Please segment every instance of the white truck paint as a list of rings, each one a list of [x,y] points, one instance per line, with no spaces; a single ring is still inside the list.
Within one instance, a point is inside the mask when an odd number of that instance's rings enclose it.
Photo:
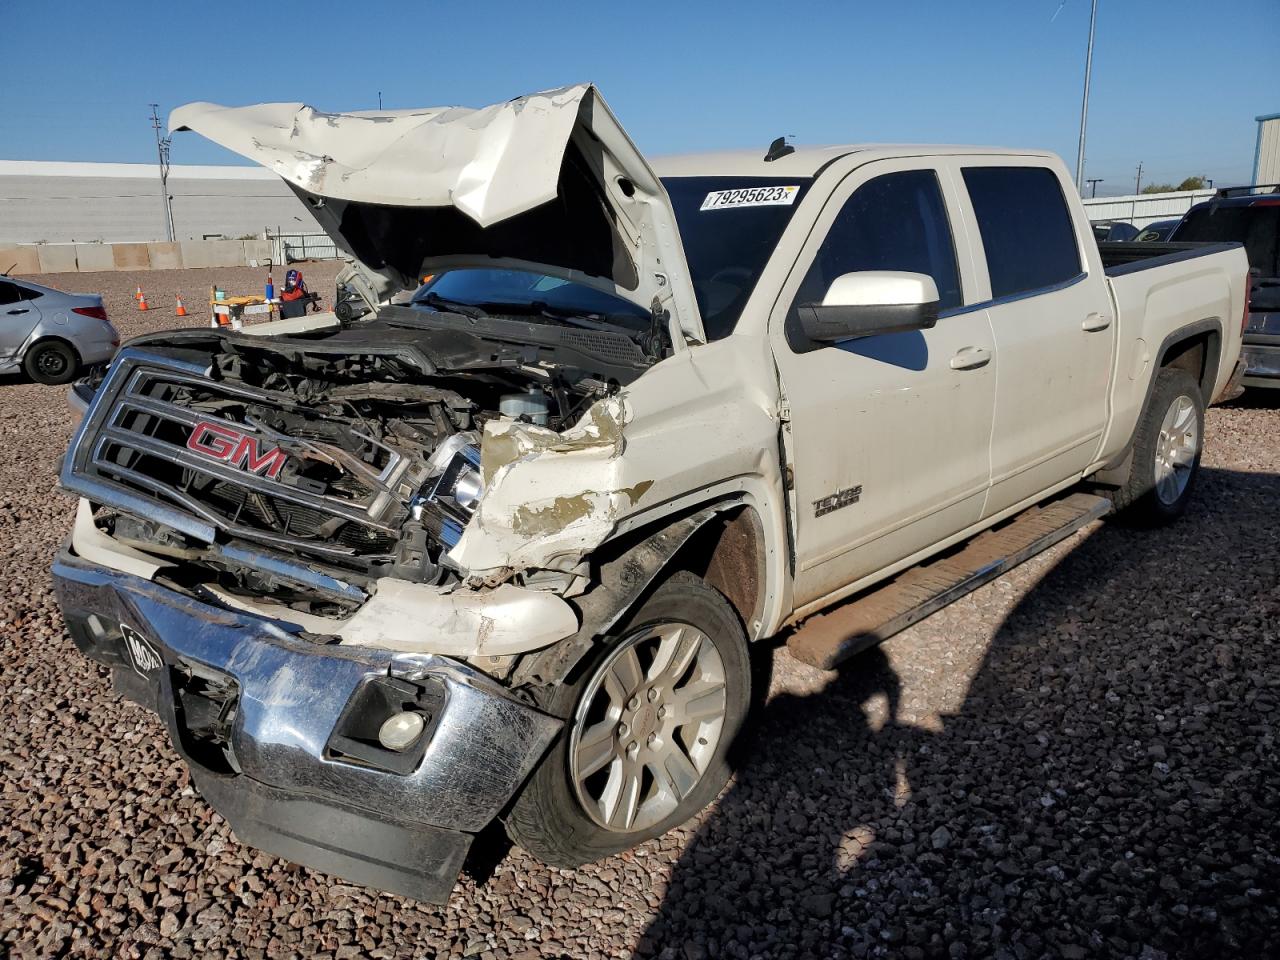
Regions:
[[[198,731],[222,750],[257,762],[235,779],[204,781],[235,824],[241,795],[267,783],[288,797],[370,812],[361,838],[300,840],[288,805],[265,802],[260,841],[266,848],[360,881],[430,899],[445,897],[472,834],[507,806],[506,829],[532,853],[562,866],[628,847],[683,820],[713,798],[729,774],[724,758],[749,704],[745,641],[767,637],[1084,480],[1172,518],[1185,505],[1204,439],[1201,411],[1236,375],[1247,286],[1243,249],[1219,246],[1106,265],[1062,161],[1049,153],[963,146],[843,146],[702,155],[654,161],[638,154],[592,86],[565,88],[472,112],[445,108],[385,115],[322,115],[300,105],[190,106],[172,119],[267,164],[290,180],[353,262],[346,276],[372,313],[347,325],[329,316],[256,327],[251,336],[182,333],[143,340],[125,352],[90,403],[64,466],[62,483],[82,499],[69,548],[55,564],[55,583],[81,650],[118,666],[124,655],[98,608],[145,607],[148,620],[129,635],[250,695],[252,725]],[[389,517],[400,530],[392,553],[378,546],[366,567],[356,539],[271,526],[271,502],[340,505],[310,530],[346,530],[366,521],[333,491],[362,479],[378,496],[367,509],[384,536]],[[537,298],[415,300],[416,309],[389,299],[425,274],[536,277]],[[461,456],[476,495],[452,542],[422,522]],[[551,312],[541,293],[565,281],[625,305],[641,328],[619,336],[608,311]],[[555,430],[495,405],[492,393],[519,387],[560,406]],[[268,503],[259,528],[241,522],[244,500],[229,521],[203,476]],[[119,454],[104,465],[99,433],[125,450],[161,450],[181,469],[146,475],[146,457]],[[290,714],[275,663],[305,670],[308,711]],[[438,724],[410,757],[376,723]],[[215,417],[227,456],[193,446],[199,417]],[[451,859],[428,878],[404,835]],[[127,418],[139,403],[169,424],[163,435]],[[155,397],[135,397],[140,383],[186,385]],[[385,681],[395,687],[379,707],[361,692]],[[442,683],[455,699],[414,700]]]
[[[455,108],[358,115],[326,115],[295,103],[234,109],[196,103],[175,112],[170,125],[199,131],[270,166],[290,182],[342,199],[431,206],[450,203],[485,224],[544,203],[568,141],[600,136],[613,150],[610,208],[638,234],[675,231],[675,214],[658,179],[704,176],[812,181],[759,275],[732,335],[705,343],[688,276],[670,276],[684,256],[663,258],[642,241],[631,249],[642,267],[636,293],[606,279],[601,287],[639,302],[674,287],[671,354],[564,434],[513,422],[488,424],[482,444],[486,491],[452,558],[481,591],[526,570],[572,571],[606,540],[718,498],[736,498],[759,517],[764,575],[756,611],[742,611],[752,637],[761,637],[910,565],[1105,467],[1126,450],[1164,344],[1181,329],[1218,339],[1215,367],[1204,374],[1207,398],[1223,391],[1238,356],[1245,273],[1242,251],[1181,260],[1109,279],[1062,162],[1051,153],[948,146],[850,146],[803,149],[767,162],[757,153],[711,154],[644,162],[592,87],[579,85],[472,112]],[[786,344],[785,314],[836,216],[860,186],[904,170],[936,174],[954,238],[963,301],[921,335],[928,361],[918,370],[837,347],[797,353]],[[1082,267],[1070,283],[1009,298],[993,297],[980,231],[962,174],[973,167],[1028,167],[1052,172],[1069,209]],[[412,624],[415,641],[358,631],[358,619],[328,624],[347,641],[459,654],[458,642],[433,647],[434,619]],[[647,185],[650,213],[637,218],[615,183],[623,174]],[[814,516],[813,504],[854,485],[861,488],[856,507]],[[558,640],[555,629],[528,629],[527,643],[509,642],[503,652],[535,649]],[[889,273],[877,280],[883,303],[897,303],[904,281]],[[307,157],[324,157],[323,175],[302,163]],[[427,169],[413,163],[419,154],[442,157]],[[537,267],[579,281],[579,271]]]

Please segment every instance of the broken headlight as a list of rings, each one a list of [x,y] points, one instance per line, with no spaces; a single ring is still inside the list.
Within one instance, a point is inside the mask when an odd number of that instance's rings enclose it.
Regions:
[[[429,460],[429,478],[410,504],[414,520],[423,520],[425,513],[431,510],[437,511],[440,522],[440,540],[450,549],[457,543],[483,492],[483,483],[480,470],[480,449],[478,435],[472,431],[452,435],[438,447]]]

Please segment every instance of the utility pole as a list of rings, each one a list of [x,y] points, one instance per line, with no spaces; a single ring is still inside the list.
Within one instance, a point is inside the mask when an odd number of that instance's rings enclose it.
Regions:
[[[1079,193],[1083,192],[1085,168],[1085,154],[1087,115],[1089,102],[1092,56],[1093,52],[1097,7],[1097,0],[1092,0],[1087,51],[1080,125],[1076,178],[1077,189]]]
[[[1137,168],[1137,176],[1135,186],[1135,194],[1139,194],[1141,191],[1141,182],[1143,167],[1142,161],[1140,161]]]
[[[1097,183],[1105,182],[1103,178],[1093,178],[1086,181],[1091,189],[1090,199],[1096,198]]]
[[[176,240],[170,196],[167,187],[167,179],[170,167],[170,148],[171,138],[162,136],[163,127],[158,116],[158,104],[152,102],[152,124],[156,138],[160,171],[162,197],[164,208],[167,239],[170,243]]]

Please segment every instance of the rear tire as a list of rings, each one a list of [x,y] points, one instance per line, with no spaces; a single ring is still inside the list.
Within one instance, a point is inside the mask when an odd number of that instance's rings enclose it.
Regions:
[[[29,349],[24,359],[24,369],[29,378],[34,382],[49,385],[58,385],[67,383],[74,379],[80,366],[79,357],[70,345],[61,340],[45,340],[37,343]]]
[[[749,710],[751,675],[746,637],[736,613],[720,593],[689,572],[673,573],[630,618],[603,642],[575,679],[548,689],[543,707],[566,721],[563,732],[513,803],[504,825],[511,840],[544,862],[555,866],[574,867],[615,854],[662,834],[693,816],[715,798],[730,776],[728,755]]]
[[[1126,520],[1145,526],[1159,526],[1173,521],[1185,511],[1197,480],[1203,444],[1205,407],[1199,384],[1191,374],[1181,368],[1167,367],[1159,370],[1147,405],[1136,428],[1130,476],[1125,485],[1110,495],[1117,510],[1124,510]]]

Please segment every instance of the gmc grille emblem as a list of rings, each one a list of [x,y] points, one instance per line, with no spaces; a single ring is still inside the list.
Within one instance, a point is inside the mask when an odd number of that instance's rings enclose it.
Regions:
[[[219,424],[199,421],[193,429],[186,445],[188,449],[211,458],[271,479],[277,479],[279,474],[287,459],[286,454],[278,447],[263,451],[255,438]]]

